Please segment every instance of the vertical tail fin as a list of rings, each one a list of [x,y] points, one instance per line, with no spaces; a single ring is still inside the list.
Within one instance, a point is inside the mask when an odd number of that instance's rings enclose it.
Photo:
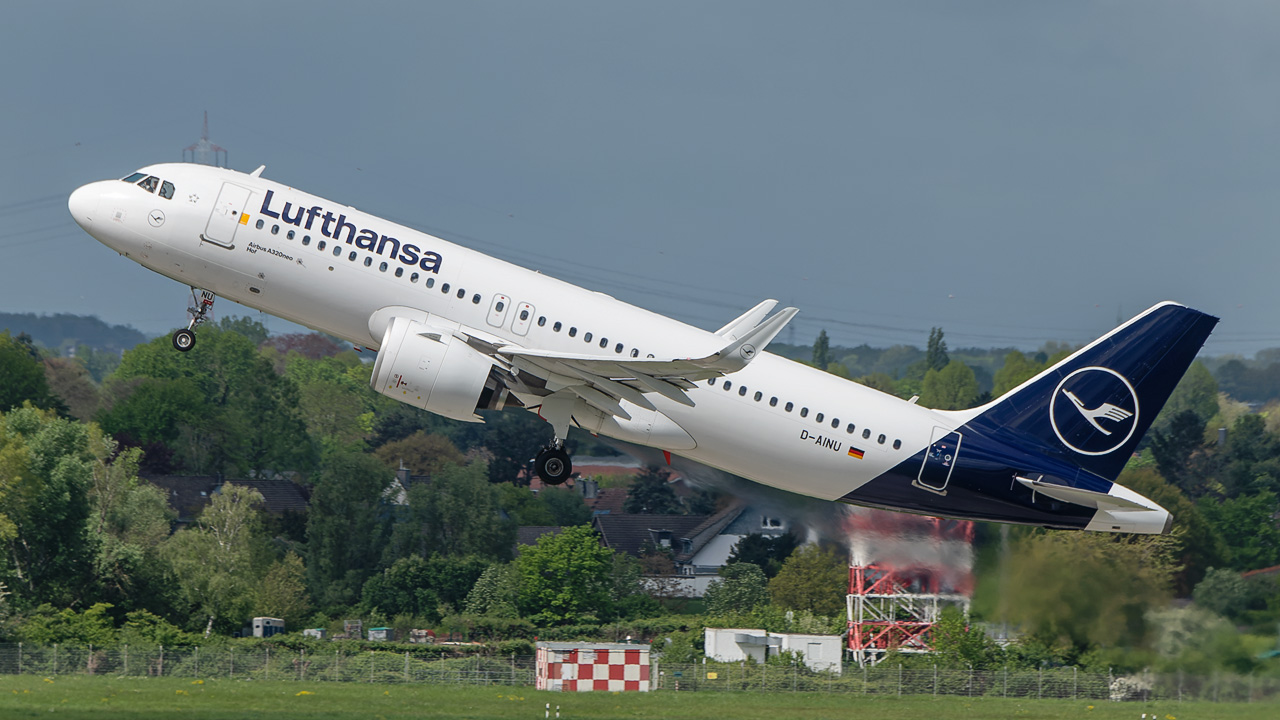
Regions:
[[[1103,478],[1114,480],[1196,356],[1219,319],[1176,303],[1166,302],[1153,307],[986,406],[970,411],[969,429],[1066,461]]]

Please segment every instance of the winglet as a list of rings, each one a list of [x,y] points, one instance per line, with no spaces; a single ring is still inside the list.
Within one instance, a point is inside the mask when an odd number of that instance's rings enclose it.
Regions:
[[[718,352],[698,362],[705,367],[728,373],[735,372],[742,369],[754,359],[758,353],[772,341],[798,312],[797,308],[789,307],[780,311],[727,345]]]
[[[754,328],[775,308],[779,301],[771,299],[766,299],[745,313],[718,330],[715,334],[731,341],[736,340],[742,335]]]

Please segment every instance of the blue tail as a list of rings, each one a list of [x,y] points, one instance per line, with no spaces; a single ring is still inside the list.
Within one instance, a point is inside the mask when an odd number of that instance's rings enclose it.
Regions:
[[[974,415],[967,424],[970,430],[1000,441],[1060,459],[1108,480],[1114,480],[1186,371],[1219,319],[1172,302],[1158,304],[988,405],[970,412]]]

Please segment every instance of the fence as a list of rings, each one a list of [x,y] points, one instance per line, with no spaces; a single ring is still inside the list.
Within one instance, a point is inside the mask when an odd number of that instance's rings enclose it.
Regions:
[[[846,663],[841,672],[813,672],[802,666],[743,663],[674,664],[657,661],[650,670],[655,692],[815,692],[878,695],[942,695],[975,697],[1050,698],[1104,701],[1118,700],[1245,702],[1280,702],[1280,678],[1219,674],[1207,677],[1170,673],[1142,673],[1131,675],[1080,672],[1076,668],[979,670],[905,667],[887,662],[871,668]],[[0,644],[0,674],[137,676],[385,683],[534,686],[535,662],[534,656],[479,656],[421,659],[406,651],[381,650],[364,652],[293,650],[263,645],[253,649],[145,648],[116,647],[105,649],[80,646],[30,646]]]

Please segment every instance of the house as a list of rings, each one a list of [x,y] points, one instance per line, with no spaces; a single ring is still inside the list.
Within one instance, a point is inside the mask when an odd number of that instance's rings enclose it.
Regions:
[[[218,476],[193,476],[163,475],[142,478],[164,491],[170,508],[178,514],[178,524],[190,524],[211,501],[212,497],[221,491],[222,486],[227,483],[249,487],[259,492],[263,497],[263,509],[271,515],[282,515],[286,513],[305,513],[309,504],[309,493],[305,488],[287,479],[225,478]]]
[[[652,591],[665,595],[685,597],[701,597],[729,556],[733,545],[739,538],[735,537],[729,542],[722,538],[721,532],[742,514],[743,506],[734,505],[713,515],[668,515],[616,514],[596,515],[592,524],[600,534],[605,546],[638,558],[657,552],[669,557],[673,566],[671,572],[647,577],[647,583]]]

